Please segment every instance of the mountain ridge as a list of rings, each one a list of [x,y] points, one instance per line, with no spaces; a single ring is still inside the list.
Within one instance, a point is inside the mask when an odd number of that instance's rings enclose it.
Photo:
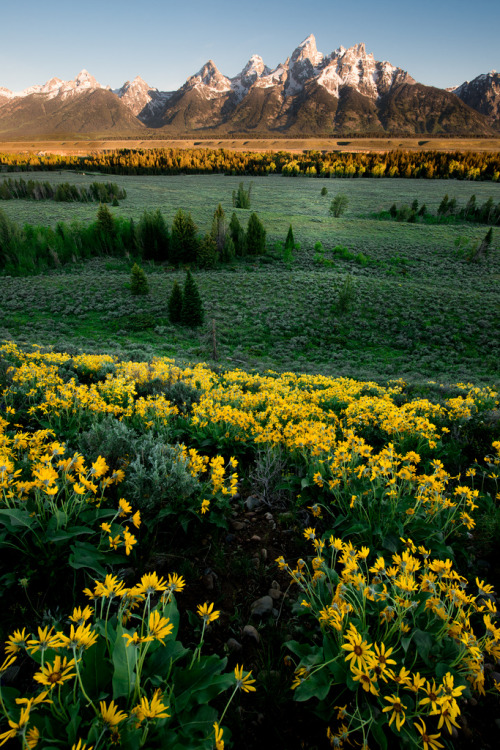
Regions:
[[[150,128],[169,134],[198,133],[253,133],[325,134],[397,132],[402,135],[421,134],[491,135],[500,129],[500,75],[493,72],[447,90],[418,83],[408,72],[386,61],[377,61],[362,42],[349,48],[339,47],[327,55],[317,50],[315,36],[310,33],[284,62],[271,69],[259,55],[252,55],[240,73],[230,79],[220,71],[213,60],[209,60],[176,91],[164,92],[151,86],[139,76],[115,89],[101,84],[84,68],[72,82],[54,78],[16,93],[0,86],[0,135],[15,133],[30,135],[63,132],[70,124],[78,133],[95,132],[99,129],[128,132]],[[89,113],[89,97],[98,92],[92,99]]]

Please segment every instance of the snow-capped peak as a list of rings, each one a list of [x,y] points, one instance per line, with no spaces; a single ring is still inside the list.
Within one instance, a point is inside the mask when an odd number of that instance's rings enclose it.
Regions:
[[[318,66],[323,60],[323,54],[317,51],[315,36],[311,34],[299,44],[292,54],[290,61],[291,68],[295,63],[306,60],[309,61],[312,66]]]
[[[220,72],[213,61],[209,60],[195,75],[190,77],[186,82],[183,87],[190,89],[195,88],[202,92],[208,98],[212,98],[231,89],[231,81]]]

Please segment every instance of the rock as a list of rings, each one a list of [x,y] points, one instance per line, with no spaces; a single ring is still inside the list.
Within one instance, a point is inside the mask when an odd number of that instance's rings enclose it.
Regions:
[[[281,594],[281,593],[279,590],[272,588],[268,591],[269,595],[273,600],[277,600],[280,598]]]
[[[252,638],[258,643],[260,642],[260,636],[258,632],[254,626],[250,625],[246,625],[243,629],[243,636],[247,637]]]
[[[261,541],[261,537],[255,534],[251,537],[251,541],[257,541],[255,542]]]
[[[256,496],[249,496],[245,501],[244,505],[247,510],[251,511],[258,507],[261,503],[261,499]]]
[[[271,584],[271,588],[280,591],[280,586],[279,582],[278,582],[274,580]]]
[[[260,616],[260,617],[271,614],[273,607],[273,599],[268,595],[260,598],[252,603],[251,608],[251,612],[252,616]]]
[[[267,549],[263,548],[260,552],[260,556],[263,561],[266,561],[267,559]]]
[[[271,523],[274,520],[273,517],[272,513],[268,512],[265,515],[266,520],[270,521]]]
[[[260,566],[260,558],[258,557],[253,557],[252,559],[252,563],[255,568],[258,569]]]
[[[228,650],[232,653],[236,653],[242,651],[243,647],[237,640],[233,638],[229,638],[226,645],[227,645]]]
[[[234,530],[237,531],[244,530],[242,529],[246,528],[246,524],[242,522],[238,521],[231,521],[231,525]]]

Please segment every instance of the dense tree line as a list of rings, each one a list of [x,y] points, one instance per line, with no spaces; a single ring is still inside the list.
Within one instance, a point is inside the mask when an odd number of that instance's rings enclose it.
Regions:
[[[231,262],[236,256],[259,255],[266,252],[266,231],[256,213],[250,214],[247,229],[243,228],[234,212],[229,222],[220,204],[216,209],[210,233],[201,235],[190,213],[179,208],[169,229],[160,210],[145,211],[137,223],[132,219],[114,216],[107,206],[102,204],[98,210],[96,221],[89,224],[74,221],[69,224],[61,221],[54,227],[25,225],[21,227],[0,210],[0,271],[12,275],[24,275],[59,266],[72,261],[101,255],[124,256],[173,265],[191,265],[203,268],[211,268],[220,263]]]
[[[42,181],[7,178],[0,182],[0,200],[22,199],[37,200],[52,200],[58,202],[88,202],[111,203],[126,198],[126,191],[115,183],[109,182],[104,183],[94,182],[89,185],[71,185],[67,182],[52,185],[49,181]]]
[[[385,153],[376,152],[366,153],[308,151],[302,154],[294,154],[284,151],[276,152],[240,152],[223,149],[203,149],[157,148],[153,149],[125,149],[96,153],[85,156],[29,153],[19,154],[0,154],[0,165],[6,170],[47,170],[74,169],[80,171],[97,171],[108,174],[130,175],[147,174],[159,175],[217,173],[236,175],[255,175],[282,174],[292,176],[327,177],[394,177],[436,179],[500,180],[500,153],[473,152],[409,151],[396,150]]]
[[[476,196],[472,195],[464,206],[459,206],[456,198],[450,198],[447,193],[441,201],[434,215],[425,204],[420,205],[416,198],[411,205],[404,204],[399,207],[394,203],[388,211],[383,211],[376,215],[379,218],[391,218],[397,221],[413,223],[420,221],[431,223],[439,222],[446,223],[467,222],[480,223],[495,226],[500,226],[500,201],[496,205],[491,196],[481,205],[477,204]]]

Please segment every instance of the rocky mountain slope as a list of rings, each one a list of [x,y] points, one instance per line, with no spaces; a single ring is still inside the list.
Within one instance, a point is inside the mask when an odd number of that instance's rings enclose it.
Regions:
[[[4,135],[15,132],[20,135],[114,131],[129,132],[152,128],[174,135],[216,132],[222,134],[263,134],[284,133],[292,135],[396,133],[400,134],[445,133],[460,135],[490,135],[499,120],[500,84],[498,77],[486,86],[478,79],[451,92],[418,83],[405,71],[386,61],[376,61],[361,43],[347,49],[341,47],[327,55],[317,51],[314,35],[309,35],[284,62],[270,69],[258,55],[252,56],[241,72],[233,78],[224,77],[211,59],[175,92],[162,92],[150,86],[139,76],[115,90],[102,86],[85,69],[71,82],[54,78],[45,84],[16,93],[0,87],[0,134]]]
[[[500,74],[494,70],[488,73],[480,75],[471,81],[466,81],[461,85],[450,90],[469,106],[484,115],[485,115],[489,122],[496,130],[500,130]]]

